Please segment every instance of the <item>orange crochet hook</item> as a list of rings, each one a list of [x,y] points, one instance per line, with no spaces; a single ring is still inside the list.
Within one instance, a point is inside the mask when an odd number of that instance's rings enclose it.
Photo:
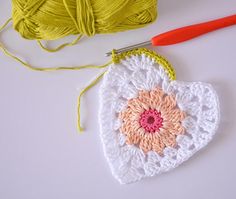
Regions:
[[[232,25],[236,25],[236,14],[234,15],[233,15],[207,22],[203,23],[196,24],[176,29],[163,33],[152,38],[151,41],[144,42],[134,45],[123,48],[116,50],[117,53],[120,53],[133,49],[149,45],[158,46],[163,46],[175,44],[183,42],[194,38],[199,36],[213,31],[219,29],[227,27]],[[110,52],[105,55],[109,56],[113,53],[111,52]]]

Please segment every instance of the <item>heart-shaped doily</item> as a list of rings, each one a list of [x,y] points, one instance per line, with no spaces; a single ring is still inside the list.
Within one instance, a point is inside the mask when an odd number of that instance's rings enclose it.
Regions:
[[[117,63],[111,64],[107,72],[104,77],[100,92],[100,119],[101,139],[103,144],[104,152],[113,174],[116,179],[123,184],[134,182],[146,177],[153,176],[170,170],[176,167],[189,158],[195,153],[208,144],[217,130],[219,119],[219,107],[218,98],[214,90],[211,85],[205,83],[197,82],[190,83],[175,80],[175,74],[173,69],[169,63],[162,57],[152,52],[145,49],[139,49],[118,55]]]

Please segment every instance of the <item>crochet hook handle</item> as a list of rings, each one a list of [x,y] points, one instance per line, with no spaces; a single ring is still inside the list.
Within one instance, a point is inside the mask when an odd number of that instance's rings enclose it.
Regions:
[[[211,21],[203,23],[187,26],[173,30],[172,30],[156,36],[151,39],[151,42],[153,46],[162,46],[175,44],[189,40],[199,36],[210,32],[218,29],[233,25],[236,25],[236,14],[230,16]]]
[[[229,16],[211,21],[183,27],[163,33],[154,37],[149,41],[144,42],[130,46],[116,50],[115,49],[116,53],[120,53],[137,48],[149,45],[158,46],[163,46],[175,44],[189,40],[202,35],[218,29],[227,27],[232,25],[236,25],[236,14]],[[105,55],[109,56],[113,53],[109,52]]]

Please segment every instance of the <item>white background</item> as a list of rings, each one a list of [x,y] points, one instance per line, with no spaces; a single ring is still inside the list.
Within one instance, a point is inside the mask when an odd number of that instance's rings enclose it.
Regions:
[[[77,99],[80,89],[87,85],[99,72],[99,70],[46,72],[38,72],[30,71],[6,56],[0,53],[0,199],[53,199],[122,198],[182,198],[210,198],[219,199],[223,198],[232,199],[236,198],[236,159],[236,91],[235,87],[236,83],[236,26],[211,33],[185,43],[167,47],[153,48],[158,53],[165,56],[174,66],[179,80],[190,81],[202,81],[211,83],[218,92],[221,105],[221,123],[217,134],[211,143],[204,149],[178,168],[168,173],[130,185],[121,185],[113,178],[103,155],[102,147],[99,136],[98,111],[99,105],[98,96],[99,84],[88,92],[83,99],[82,118],[86,131],[81,135],[77,134],[76,123],[76,115]],[[48,66],[94,64],[102,64],[109,60],[104,57],[104,53],[114,48],[122,47],[144,41],[159,33],[182,26],[214,19],[236,13],[236,0],[159,0],[159,19],[153,24],[142,29],[109,35],[98,35],[93,38],[85,38],[76,46],[67,48],[58,53],[50,54],[39,49],[35,42],[22,39],[11,27],[0,35],[0,40],[8,49],[22,57],[35,66],[43,67]],[[11,10],[10,1],[0,0],[0,21],[1,25],[10,16]],[[59,43],[54,41],[52,46]]]

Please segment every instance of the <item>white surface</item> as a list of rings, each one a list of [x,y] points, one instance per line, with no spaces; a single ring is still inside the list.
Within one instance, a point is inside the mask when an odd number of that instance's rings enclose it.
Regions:
[[[222,119],[219,130],[215,137],[205,150],[201,151],[180,167],[166,174],[126,186],[119,185],[111,174],[102,152],[102,146],[99,138],[98,121],[97,115],[99,106],[98,99],[98,86],[88,92],[84,98],[82,116],[87,130],[81,135],[77,135],[76,124],[76,115],[77,97],[80,90],[99,72],[94,70],[55,72],[44,73],[29,71],[17,63],[0,53],[0,155],[0,198],[5,199],[23,198],[28,199],[44,199],[55,198],[59,199],[92,198],[162,198],[212,198],[217,199],[224,198],[233,199],[236,195],[235,185],[236,171],[235,153],[236,149],[236,125],[235,121],[236,109],[235,69],[236,65],[235,57],[236,53],[236,26],[214,32],[183,44],[155,49],[158,53],[163,55],[174,65],[179,80],[190,81],[202,81],[211,83],[217,91],[220,98]],[[147,40],[156,34],[175,28],[236,13],[236,0],[175,0],[159,0],[159,20],[146,28],[110,35],[99,35],[93,38],[85,39],[76,46],[68,48],[56,54],[49,54],[42,51],[36,46],[35,42],[23,40],[15,31],[10,29],[1,34],[0,41],[36,66],[47,66],[94,64],[102,64],[107,60],[104,55],[108,50]],[[0,8],[1,12],[0,21],[1,25],[10,15],[10,1],[0,0]]]

